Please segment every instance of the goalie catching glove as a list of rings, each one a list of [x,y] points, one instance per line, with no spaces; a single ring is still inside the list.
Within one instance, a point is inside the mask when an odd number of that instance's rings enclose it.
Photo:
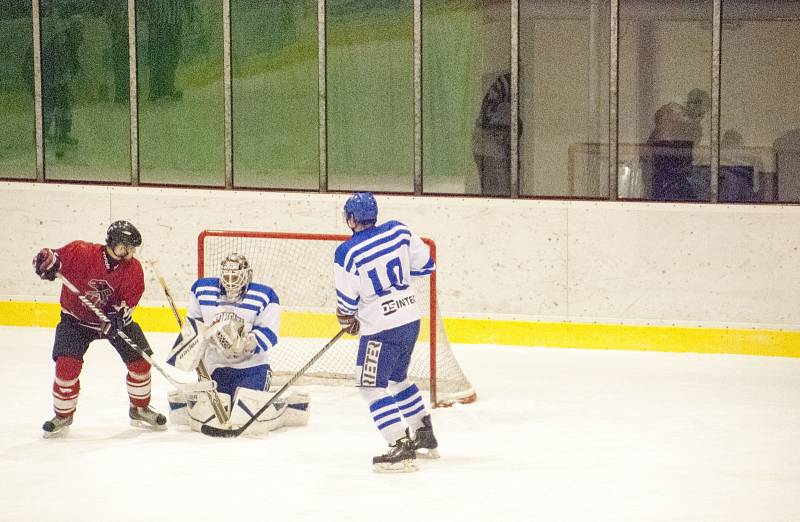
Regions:
[[[242,336],[243,324],[239,321],[221,321],[213,324],[206,331],[205,335],[207,343],[214,348],[224,357],[230,361],[239,361],[248,357],[254,352],[257,345],[257,341],[253,332]]]
[[[345,312],[341,309],[337,309],[336,313],[337,319],[342,329],[346,331],[349,335],[357,335],[360,330],[360,322],[354,314],[349,314]]]

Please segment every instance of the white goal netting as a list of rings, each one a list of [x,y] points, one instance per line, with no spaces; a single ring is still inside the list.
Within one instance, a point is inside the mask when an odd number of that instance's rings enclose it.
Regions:
[[[273,233],[231,231],[203,231],[198,238],[198,276],[218,276],[221,262],[228,254],[235,252],[245,255],[253,269],[253,280],[272,287],[278,296],[281,306],[281,323],[279,344],[270,352],[274,384],[284,381],[306,364],[340,329],[334,314],[337,305],[333,277],[333,258],[336,247],[349,236],[333,235]],[[445,405],[455,402],[472,402],[477,396],[454,356],[436,307],[435,276],[413,280],[423,318],[420,335],[409,369],[409,377],[422,388],[430,391],[432,404]],[[358,338],[345,335],[332,346],[306,373],[299,383],[314,384],[353,384]],[[436,245],[430,240],[425,239],[434,254]]]

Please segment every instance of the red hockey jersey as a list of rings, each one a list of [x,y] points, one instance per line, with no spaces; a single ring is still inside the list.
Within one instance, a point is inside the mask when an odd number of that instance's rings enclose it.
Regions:
[[[99,308],[106,313],[120,311],[129,316],[133,309],[138,303],[144,291],[144,275],[140,262],[135,258],[119,261],[114,264],[114,260],[107,256],[104,245],[77,240],[69,243],[56,251],[62,263],[61,274],[71,282]],[[62,287],[60,301],[63,311],[76,317],[83,323],[97,327],[101,324],[99,318],[81,303],[77,296],[66,287]]]

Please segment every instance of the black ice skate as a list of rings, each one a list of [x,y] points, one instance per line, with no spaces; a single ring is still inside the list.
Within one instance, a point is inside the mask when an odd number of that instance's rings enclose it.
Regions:
[[[373,466],[375,471],[380,472],[407,472],[416,471],[417,467],[415,461],[416,457],[412,442],[406,435],[390,446],[386,454],[373,457]]]
[[[416,452],[416,456],[421,458],[432,459],[439,458],[438,448],[438,444],[433,432],[430,415],[427,415],[422,418],[423,426],[415,431],[412,443],[413,447]]]
[[[67,417],[54,416],[51,420],[45,422],[42,427],[44,432],[43,435],[44,438],[53,438],[65,436],[69,431],[69,426],[73,423],[73,418],[71,415]]]
[[[130,424],[135,427],[141,427],[153,430],[167,430],[166,424],[167,420],[165,416],[159,413],[158,413],[148,406],[146,407],[141,407],[131,406],[129,410]]]

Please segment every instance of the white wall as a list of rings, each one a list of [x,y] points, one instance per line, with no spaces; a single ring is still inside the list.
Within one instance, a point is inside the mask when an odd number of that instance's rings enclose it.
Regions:
[[[536,320],[641,324],[724,325],[800,329],[800,206],[748,206],[512,200],[378,196],[381,219],[396,218],[437,242],[441,309],[445,316],[505,318]],[[157,258],[179,301],[196,275],[196,237],[206,228],[331,233],[347,233],[340,211],[347,195],[180,189],[82,186],[0,182],[0,216],[6,250],[0,270],[0,300],[56,300],[54,285],[37,280],[31,268],[31,259],[42,246],[58,247],[75,238],[102,242],[108,224],[115,219],[130,219],[144,235],[143,259]],[[143,304],[163,305],[163,297],[157,282],[150,280]]]

